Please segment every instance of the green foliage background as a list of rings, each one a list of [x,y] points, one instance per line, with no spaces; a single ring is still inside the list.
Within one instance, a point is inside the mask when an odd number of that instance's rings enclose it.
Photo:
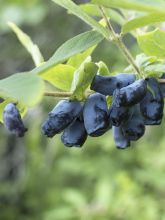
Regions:
[[[164,174],[165,170],[165,138],[164,134],[165,128],[165,121],[159,126],[148,128],[144,137],[130,148],[124,151],[120,151],[116,149],[112,137],[111,131],[99,138],[89,138],[82,149],[70,149],[66,148],[61,144],[59,135],[50,140],[42,136],[40,129],[41,124],[47,113],[55,104],[58,100],[51,98],[45,98],[39,106],[29,111],[25,118],[25,122],[29,128],[29,131],[24,139],[19,140],[12,136],[9,136],[1,125],[0,140],[0,220],[96,220],[134,220],[138,219],[153,220],[165,220],[165,178]],[[8,17],[21,26],[23,30],[31,36],[35,43],[39,45],[44,55],[47,59],[54,53],[55,49],[68,39],[88,29],[86,25],[72,16],[68,16],[62,9],[51,2],[52,1],[36,0],[31,1],[25,0],[4,0],[0,1],[1,6],[0,21],[0,63],[1,79],[9,75],[14,72],[19,72],[32,69],[33,65],[30,57],[19,43],[14,34],[10,31],[5,22]],[[95,61],[103,60],[109,66],[110,70],[120,71],[126,64],[120,52],[115,48],[103,42],[94,52],[93,59]],[[133,53],[137,53],[138,49],[134,44],[133,38],[127,37],[126,42],[130,46]]]

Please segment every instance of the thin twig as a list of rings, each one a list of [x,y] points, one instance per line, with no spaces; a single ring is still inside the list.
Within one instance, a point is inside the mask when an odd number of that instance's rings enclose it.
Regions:
[[[117,46],[123,53],[128,63],[132,65],[136,73],[140,75],[141,76],[142,76],[141,72],[137,65],[136,64],[132,55],[125,45],[122,41],[121,37],[115,32],[112,26],[110,21],[107,17],[103,7],[99,6],[101,7],[99,7],[103,17],[105,19],[107,26],[108,29],[110,33],[110,38],[109,40],[115,43]]]
[[[165,83],[165,79],[159,79],[158,82],[162,84]]]
[[[57,97],[63,98],[67,98],[71,96],[72,94],[72,92],[46,92],[45,91],[44,96],[56,97],[59,98]]]
[[[45,96],[51,97],[62,98],[69,98],[74,94],[71,92],[45,92],[44,95]],[[90,95],[94,93],[94,91],[90,90],[86,90],[84,94],[84,98],[85,96],[86,98]]]

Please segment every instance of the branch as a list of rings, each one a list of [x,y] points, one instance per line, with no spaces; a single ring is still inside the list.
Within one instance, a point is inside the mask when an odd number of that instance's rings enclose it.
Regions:
[[[165,83],[165,79],[158,79],[158,82],[162,84]]]
[[[44,96],[56,97],[59,98],[57,97],[63,98],[67,98],[71,96],[72,94],[72,92],[46,92],[45,91]]]
[[[46,92],[45,91],[44,96],[52,97],[61,98],[68,98],[72,96],[74,94],[71,92]],[[90,95],[94,93],[94,91],[90,90],[86,90],[85,93],[85,95],[84,95],[86,98]]]
[[[139,74],[142,78],[142,74],[140,70],[136,64],[132,55],[128,49],[127,48],[122,41],[121,37],[115,32],[111,24],[111,23],[107,17],[103,7],[99,6],[101,7],[99,7],[103,17],[105,19],[108,29],[110,33],[110,41],[114,42],[117,46],[123,53],[127,61],[131,66],[132,64],[132,66],[137,74]]]

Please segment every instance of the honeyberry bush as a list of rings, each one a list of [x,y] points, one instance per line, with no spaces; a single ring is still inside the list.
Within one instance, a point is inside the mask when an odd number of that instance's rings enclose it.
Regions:
[[[75,219],[79,217],[79,218],[83,216],[85,219],[85,215],[88,215],[88,209],[92,210],[92,207],[94,210],[93,213],[90,213],[90,217],[91,219],[93,214],[95,219],[98,214],[96,213],[98,212],[104,216],[98,217],[98,219],[103,219],[103,218],[107,219],[108,218],[107,216],[109,215],[115,219],[121,218],[121,216],[125,215],[121,212],[120,216],[118,216],[114,210],[114,215],[113,216],[113,212],[110,208],[109,202],[107,200],[106,204],[103,205],[103,201],[102,202],[100,197],[99,199],[100,203],[97,207],[97,202],[96,203],[94,201],[94,208],[93,207],[93,203],[91,202],[92,205],[90,207],[90,202],[89,203],[89,207],[85,205],[84,206],[82,200],[80,203],[82,202],[82,206],[80,204],[80,212],[77,213]],[[146,52],[145,51],[146,55],[150,56],[151,55],[155,57],[152,57],[145,57],[144,55],[140,56],[140,59],[145,59],[145,61],[142,61],[142,64],[146,63],[145,64],[144,66],[142,65],[142,72],[146,75],[144,76],[149,76],[150,74],[155,77],[159,78],[162,74],[164,72],[163,68],[163,55],[157,54],[149,54],[152,52]],[[142,205],[142,208],[139,205],[139,210],[143,209],[143,207],[146,211],[144,213],[144,217],[142,218],[151,218],[150,215],[154,219],[161,216],[163,220],[163,207],[159,206],[157,209],[157,202],[152,198],[151,203],[153,207],[156,207],[152,213],[150,212],[150,208],[148,211],[148,203],[145,201],[147,201],[152,197],[151,194],[150,194],[145,198],[144,196],[144,203],[146,203]],[[107,141],[106,142],[106,147],[103,148],[103,153],[110,152],[111,152],[113,157],[113,153],[115,153],[116,161],[113,165],[120,166],[116,164],[118,164],[120,160],[118,160],[117,155],[112,149],[106,149],[111,146],[109,145],[115,145],[109,141],[110,139],[110,134],[107,134],[105,137]],[[101,186],[104,188],[102,189],[106,189],[106,182],[107,184],[107,189],[105,193],[106,195],[110,188],[109,183],[111,186],[113,178],[114,182],[117,181],[115,177],[112,174],[112,178],[106,180],[107,178],[106,176],[105,181],[100,174],[100,178]],[[65,212],[66,213],[68,220],[69,218],[73,219],[74,217],[72,208],[75,208],[75,207],[74,203],[71,209],[69,209],[67,205],[63,207],[61,213],[63,214],[59,214],[59,215],[63,216]],[[129,184],[132,185],[129,183],[129,179],[131,179],[132,178],[127,178],[127,176],[131,176],[131,171],[129,175],[123,175],[123,172],[121,176],[119,174],[119,180],[123,178],[123,181],[126,181],[126,188]],[[22,104],[26,106],[28,106],[17,98],[13,100],[13,97],[6,97],[10,98],[9,102],[14,101],[19,101],[19,102],[22,108]],[[107,160],[106,159],[105,155],[103,155],[104,160],[107,161],[106,163],[110,166],[107,167],[114,167],[108,161],[110,160],[110,157],[108,155]],[[49,213],[49,218],[54,215],[56,216],[56,215],[58,216],[58,210],[54,210],[54,212],[53,212],[53,211]],[[116,208],[118,211],[120,204],[120,199],[121,199],[122,202],[122,196],[120,194],[121,198],[119,199],[116,199],[116,204],[117,202]],[[132,210],[133,213],[131,215],[131,211],[130,214],[129,212],[127,218],[133,218],[132,215],[136,214],[137,208],[136,211],[133,209]],[[91,163],[96,165],[98,162],[98,160],[101,160],[101,155],[99,155],[96,162],[92,161],[91,162]],[[158,186],[159,184],[159,183],[155,183],[151,186],[149,183],[149,187]],[[130,165],[133,167],[133,172],[134,170],[134,166],[133,164],[129,164],[129,158],[128,160],[128,164],[126,161],[126,165]],[[48,65],[49,61],[48,63],[41,65],[42,66],[38,68],[41,69],[45,66]],[[128,201],[128,205],[132,204],[132,201],[135,201],[134,198],[130,198],[131,202],[129,203]],[[95,167],[98,168],[94,170],[93,173],[97,173],[99,169],[99,167]],[[103,192],[100,193],[103,197],[104,202],[105,200],[105,196]],[[71,194],[75,195],[76,191],[72,192],[71,190],[70,193]],[[86,210],[84,212],[82,211],[81,213],[81,207],[82,207]],[[73,166],[71,170],[71,171],[73,175],[73,167],[78,167],[76,166],[77,165]],[[139,196],[143,194],[143,192],[139,192],[137,195],[139,195]],[[129,65],[129,68],[127,69],[131,69],[131,72],[134,71]],[[138,150],[138,153],[141,150],[143,153],[142,147]],[[143,152],[149,157],[151,156],[147,154],[147,152]],[[147,67],[151,68],[150,72],[146,67]],[[133,149],[134,150],[135,150],[133,154],[135,153],[136,154],[137,152],[137,150]],[[94,152],[97,151],[97,146],[94,150]],[[73,202],[76,201],[76,198],[73,198]],[[157,10],[154,5],[154,9],[151,10]],[[151,150],[148,145],[147,151],[148,150],[149,152],[149,148]],[[133,157],[130,152],[129,156],[132,157]],[[139,164],[139,166],[143,166],[143,162],[142,164]],[[99,139],[100,141],[101,144],[103,140]],[[108,203],[108,207],[106,210],[106,206]],[[71,217],[69,217],[69,213],[71,213]],[[137,187],[139,186],[134,186],[136,187],[140,190],[141,189]],[[111,196],[109,196],[108,199],[111,197],[112,199],[113,197]],[[99,149],[98,151],[98,155],[100,153]],[[137,161],[136,166],[138,166],[138,162]],[[125,183],[123,182],[121,182],[121,185]],[[124,199],[123,199],[125,202],[125,197],[123,195]],[[92,171],[88,171],[91,172],[91,177],[92,175]],[[66,194],[68,193],[64,192],[65,195],[68,195]],[[64,199],[66,203],[67,201],[67,197],[66,200]],[[152,40],[152,46],[154,45]],[[70,160],[68,164],[72,162]],[[146,175],[147,172],[146,171],[144,175]],[[134,194],[136,196],[136,193],[135,194],[133,192],[133,196]],[[146,9],[147,11],[151,9]],[[159,14],[159,19],[160,17],[160,12]],[[150,15],[153,19],[153,14],[152,16]],[[126,156],[121,156],[121,158]],[[71,196],[67,196],[70,198],[70,197],[72,198]],[[137,206],[135,205],[135,203],[133,207]],[[78,94],[78,99],[79,99],[79,95]],[[161,150],[161,147],[158,149]],[[64,217],[59,217],[62,218],[66,218]],[[143,6],[139,6],[140,8]],[[150,39],[151,35],[148,39]],[[62,79],[64,80],[64,76]],[[20,86],[16,86],[16,88],[18,87]],[[7,96],[3,96],[4,98]],[[91,164],[91,168],[92,170],[92,166]],[[142,179],[139,177],[140,180],[139,181]],[[161,184],[160,184],[160,188],[161,188]],[[75,188],[73,185],[73,189]],[[120,187],[119,185],[119,189],[121,189]],[[131,195],[133,191],[130,193]],[[58,209],[60,210],[60,206]],[[57,85],[54,86],[58,87]],[[94,153],[92,152],[91,152],[91,154]],[[77,209],[79,210],[79,208],[76,208]],[[117,7],[119,7],[118,4]],[[151,49],[151,47],[148,48]],[[157,69],[158,67],[159,69],[159,70]],[[35,71],[37,70],[38,71],[36,68]],[[78,93],[76,93],[77,96]],[[4,103],[5,105],[7,104],[5,103]],[[151,159],[153,157],[149,158]],[[137,160],[137,158],[134,159]],[[93,179],[90,177],[89,177],[89,178]],[[131,188],[130,186],[129,190]],[[139,202],[138,200],[137,204]],[[125,211],[126,210],[122,211],[125,212]],[[148,13],[147,15],[149,16]],[[81,59],[81,61],[80,64],[82,61]],[[23,91],[25,90],[20,90]],[[80,99],[82,98],[81,96]],[[35,105],[37,102],[34,104]],[[163,150],[163,145],[162,148]],[[162,164],[160,166],[163,164],[163,161]],[[151,170],[153,171],[152,168]],[[80,197],[79,199],[81,200]],[[114,209],[115,211],[115,206]],[[60,2],[62,2],[61,0]],[[159,8],[158,10],[160,10]],[[109,74],[111,74],[110,72]],[[20,109],[22,109],[21,107]],[[91,141],[93,141],[92,139]],[[155,143],[157,143],[156,141]],[[90,149],[89,152],[90,153]],[[66,159],[65,157],[64,159]],[[100,172],[102,172],[101,170]],[[111,181],[111,185],[110,183]],[[103,183],[103,187],[102,185]],[[88,199],[90,200],[90,198]],[[85,202],[84,204],[86,204]],[[143,34],[144,36],[144,33]],[[157,45],[157,42],[156,43]],[[143,70],[144,69],[146,70]],[[68,80],[67,81],[68,83]],[[26,94],[26,91],[25,92]],[[156,137],[155,138],[156,140]],[[140,146],[140,143],[139,144]],[[127,156],[126,157],[127,159]],[[154,160],[154,157],[153,158]],[[84,168],[85,170],[85,167]],[[135,169],[136,171],[136,168]],[[128,184],[127,182],[128,181]],[[147,186],[148,188],[148,185]],[[101,191],[101,188],[100,189]],[[87,191],[88,193],[88,190]],[[97,201],[97,198],[96,200]],[[129,202],[129,199],[128,200]],[[162,203],[163,205],[163,202]],[[127,205],[126,206],[127,208]],[[109,212],[111,213],[108,213]]]
[[[6,128],[13,133],[23,136],[26,129],[21,124],[20,115],[16,116],[13,112],[18,112],[17,108],[6,103],[16,102],[22,114],[26,113],[28,107],[34,106],[40,102],[43,96],[50,96],[69,97],[70,102],[63,101],[49,113],[49,117],[42,127],[43,133],[49,137],[52,137],[60,132],[73,122],[73,121],[80,113],[80,109],[73,113],[73,109],[77,108],[75,103],[86,100],[86,91],[89,87],[95,91],[99,92],[103,95],[108,95],[110,108],[110,125],[112,122],[114,137],[117,147],[121,148],[125,148],[129,146],[131,141],[137,140],[145,133],[145,125],[160,125],[163,114],[163,93],[160,89],[157,81],[154,77],[158,78],[164,73],[163,56],[164,51],[162,48],[164,33],[161,29],[157,29],[140,34],[133,33],[137,39],[139,45],[145,54],[140,54],[134,59],[122,40],[123,35],[138,28],[160,21],[161,13],[163,20],[162,2],[158,5],[149,5],[146,3],[132,2],[120,2],[122,3],[92,1],[91,4],[87,4],[82,8],[71,1],[53,1],[65,8],[85,22],[94,29],[93,30],[82,33],[64,43],[46,63],[38,47],[33,43],[29,37],[25,34],[13,23],[9,23],[10,26],[31,55],[36,67],[36,68],[29,72],[15,74],[7,79],[1,80],[1,96],[5,99],[1,106],[3,114],[2,120]],[[64,132],[62,139],[63,143],[68,146],[77,145],[81,147],[86,139],[85,135],[99,136],[112,126],[104,123],[108,121],[108,107],[103,104],[98,104],[100,99],[93,101],[90,102],[94,103],[92,112],[91,104],[87,105],[87,100],[84,108],[82,125],[74,125]],[[91,54],[94,49],[103,39],[113,42],[122,52],[129,64],[125,70],[132,72],[137,75],[138,80],[130,80],[131,74],[126,74],[107,77],[110,73],[106,65],[102,62],[96,63],[92,62]],[[147,12],[149,14],[134,18],[121,26],[121,31],[119,34],[115,32],[110,20],[110,8],[118,8],[131,9],[137,11]],[[59,93],[45,92],[44,80],[48,82],[64,92]],[[101,16],[103,20],[97,21],[89,15],[89,11],[86,12],[86,7],[91,9],[93,13],[97,11],[96,16]],[[115,14],[123,18],[124,12],[115,12]],[[85,111],[89,115],[91,111],[91,115],[89,120],[85,116]],[[127,117],[126,116],[129,107],[133,109]],[[104,86],[105,81],[110,82],[109,86]],[[75,140],[70,141],[73,137],[72,133],[75,133]],[[114,87],[114,91],[108,90],[108,87]],[[96,74],[101,76],[97,81]],[[79,128],[79,134],[74,132]],[[114,117],[114,112],[119,112]],[[85,127],[81,129],[83,122]],[[141,100],[146,96],[145,101]],[[23,131],[18,132],[22,127]],[[90,95],[89,99],[95,95]],[[160,16],[158,21],[157,15]],[[149,78],[148,82],[145,78]],[[32,99],[32,95],[36,98]],[[118,22],[120,20],[115,18]],[[87,108],[91,110],[86,111]],[[120,114],[121,119],[118,118]],[[123,79],[124,77],[129,79]]]

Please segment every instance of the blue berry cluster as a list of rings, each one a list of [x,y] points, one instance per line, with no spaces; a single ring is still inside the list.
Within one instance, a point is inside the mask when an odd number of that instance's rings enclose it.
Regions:
[[[91,86],[91,90],[96,91],[87,97],[85,103],[75,100],[62,100],[49,112],[48,117],[42,125],[42,131],[46,136],[51,138],[57,134],[62,133],[61,138],[62,143],[68,147],[76,146],[77,147],[81,147],[85,142],[88,135],[92,137],[97,137],[102,135],[110,129],[112,129],[113,135],[117,148],[124,149],[130,146],[130,142],[139,140],[144,134],[146,125],[158,125],[162,122],[164,103],[164,98],[165,90],[164,86],[160,86],[157,80],[152,77],[144,79],[136,79],[134,74],[123,73],[113,76],[106,76],[96,75],[93,80]],[[19,137],[23,137],[27,129],[25,128],[18,110],[15,104],[9,103],[4,110],[3,116],[4,126],[12,133]],[[108,107],[107,100],[108,96],[112,97],[112,101],[110,107]]]
[[[109,122],[112,126],[113,134],[116,145],[119,149],[124,149],[131,145],[130,144],[131,141],[136,141],[141,138],[145,134],[145,125],[158,125],[162,122],[164,104],[163,93],[163,85],[161,89],[160,86],[156,79],[151,77],[146,79],[142,79],[136,80],[134,75],[122,73],[115,76],[96,76],[93,81],[91,87],[94,91],[102,93],[104,95],[108,95],[112,96],[112,104],[109,111]]]
[[[75,146],[80,147],[83,145],[88,136],[97,137],[102,135],[110,129],[112,128],[114,138],[117,148],[124,149],[130,146],[130,141],[136,141],[144,135],[146,125],[160,125],[163,115],[164,99],[159,84],[155,78],[142,79],[136,80],[136,76],[132,74],[122,73],[115,76],[104,76],[96,75],[91,85],[91,90],[95,91],[96,93],[91,94],[87,99],[83,105],[78,101],[64,100],[60,101],[50,113],[47,119],[42,126],[43,133],[49,137],[52,137],[57,134],[63,132],[61,138],[63,144],[69,147]],[[108,107],[106,97],[107,96],[112,96],[112,103],[109,109]]]

